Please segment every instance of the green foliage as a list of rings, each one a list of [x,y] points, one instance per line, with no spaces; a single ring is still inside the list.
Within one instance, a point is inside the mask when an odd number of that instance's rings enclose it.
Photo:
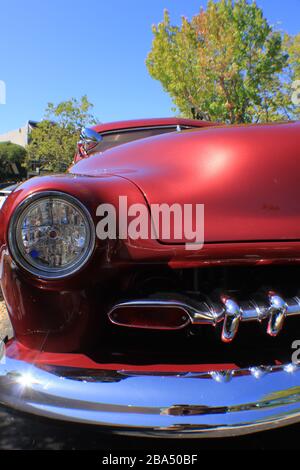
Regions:
[[[201,9],[199,13],[190,20],[182,18],[181,26],[171,26],[169,13],[165,11],[163,21],[153,28],[154,37],[151,50],[146,61],[150,75],[155,79],[160,81],[165,91],[169,93],[179,112],[186,117],[192,117],[195,113],[201,118],[232,123],[257,122],[277,120],[286,117],[291,117],[296,110],[292,105],[285,73],[289,66],[289,52],[284,45],[281,33],[274,31],[265,18],[262,11],[256,4],[245,0],[220,0],[216,2],[209,0],[206,10]],[[299,49],[294,53],[295,61],[299,65]]]
[[[290,36],[286,34],[284,37],[284,44],[289,57],[290,75],[291,73],[292,80],[300,80],[300,33],[295,36]]]
[[[287,115],[300,119],[300,52],[300,33],[295,36],[290,36],[285,33],[284,40],[284,46],[287,53],[289,57],[288,66],[286,73],[284,100],[284,108]],[[298,106],[293,106],[290,99],[290,96],[297,96]]]
[[[57,172],[64,171],[72,162],[74,155],[77,142],[79,138],[81,128],[87,126],[97,123],[91,113],[92,105],[88,100],[86,96],[83,96],[80,101],[73,98],[67,101],[62,102],[57,105],[49,102],[45,115],[45,119],[32,131],[30,143],[27,148],[28,157],[26,162],[28,170],[31,170],[33,164],[46,171],[52,171]]]
[[[0,181],[7,181],[12,180],[14,181],[20,179],[25,176],[26,172],[25,171],[24,165],[26,154],[26,150],[22,147],[18,145],[8,142],[0,143]],[[17,176],[13,170],[12,165],[15,165],[19,173]]]

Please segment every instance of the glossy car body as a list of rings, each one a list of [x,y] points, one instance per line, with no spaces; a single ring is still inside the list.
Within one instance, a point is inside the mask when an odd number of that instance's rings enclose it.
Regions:
[[[168,123],[176,126],[177,131],[128,143],[103,152],[93,152],[70,169],[68,174],[35,178],[19,186],[7,199],[0,212],[1,285],[16,337],[7,343],[0,370],[0,402],[17,409],[56,419],[102,425],[113,432],[150,436],[193,437],[225,436],[253,432],[300,421],[299,400],[300,372],[297,365],[291,363],[292,344],[297,338],[300,303],[298,298],[300,249],[299,172],[300,123],[291,123],[249,126],[218,126],[202,123],[199,130],[183,130],[177,120]],[[93,253],[88,262],[74,275],[55,280],[33,275],[21,266],[13,255],[9,241],[14,215],[23,202],[49,192],[70,195],[84,205],[97,226],[97,207],[102,203],[118,206],[119,195],[126,195],[129,204],[147,204],[149,222],[151,226],[151,204],[205,204],[205,244],[201,250],[186,251],[186,239],[138,239],[96,240]],[[139,120],[133,127],[144,127],[155,124]],[[176,324],[179,312],[184,314],[183,324]],[[120,123],[109,127],[113,131],[121,129]],[[166,125],[166,121],[156,120],[155,126]],[[185,121],[185,127],[194,127],[193,122]],[[125,327],[124,316],[130,324]],[[147,320],[142,329],[140,322]]]

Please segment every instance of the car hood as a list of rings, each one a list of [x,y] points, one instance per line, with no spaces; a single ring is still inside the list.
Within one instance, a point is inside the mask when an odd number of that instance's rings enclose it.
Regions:
[[[300,122],[291,122],[282,124],[213,127],[164,135],[124,145],[101,154],[97,154],[80,162],[71,169],[71,173],[98,176],[105,173],[117,175],[130,180],[140,188],[149,204],[205,204],[205,243],[226,242],[292,240],[300,240]]]

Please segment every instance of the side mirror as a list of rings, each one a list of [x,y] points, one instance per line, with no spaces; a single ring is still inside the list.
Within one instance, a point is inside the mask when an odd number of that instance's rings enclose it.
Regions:
[[[79,143],[81,148],[83,148],[83,149],[86,154],[98,145],[98,143],[102,141],[103,137],[91,128],[83,128],[80,135],[80,141]]]

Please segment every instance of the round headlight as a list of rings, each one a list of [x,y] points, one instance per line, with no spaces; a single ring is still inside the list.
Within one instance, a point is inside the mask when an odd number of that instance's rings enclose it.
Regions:
[[[13,216],[9,229],[9,246],[15,261],[28,271],[42,278],[49,279],[57,279],[71,275],[83,267],[92,254],[95,243],[95,231],[91,217],[87,209],[76,199],[66,194],[53,191],[35,194],[20,204]]]

